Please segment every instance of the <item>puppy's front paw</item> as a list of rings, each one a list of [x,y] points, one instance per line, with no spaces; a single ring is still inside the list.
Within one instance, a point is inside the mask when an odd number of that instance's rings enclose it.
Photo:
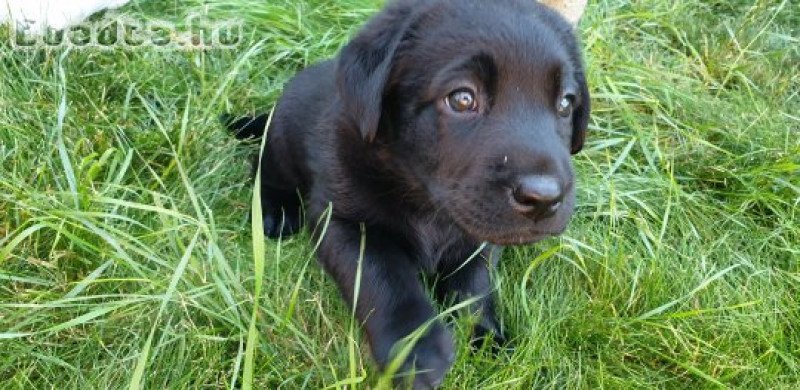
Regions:
[[[299,232],[301,228],[302,223],[299,215],[288,213],[267,211],[263,217],[264,235],[270,238],[276,239],[280,237],[287,237]]]
[[[488,343],[491,352],[495,355],[504,350],[513,350],[505,334],[497,326],[486,326],[478,323],[474,328],[470,343],[473,352],[480,351]]]
[[[398,375],[397,383],[399,388],[406,388],[410,385],[414,390],[423,389],[434,389],[440,386],[455,360],[455,352],[452,334],[443,324],[437,324],[427,335],[420,339],[413,349],[411,354]]]

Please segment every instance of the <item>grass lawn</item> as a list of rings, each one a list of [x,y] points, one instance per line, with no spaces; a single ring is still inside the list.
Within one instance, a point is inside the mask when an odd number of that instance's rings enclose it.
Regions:
[[[309,234],[263,243],[254,238],[248,218],[252,195],[247,158],[257,148],[238,144],[219,126],[217,115],[270,110],[288,77],[305,65],[332,55],[382,2],[377,0],[172,0],[135,3],[122,9],[133,17],[180,21],[190,12],[206,13],[209,19],[245,18],[245,37],[236,50],[191,51],[125,50],[14,50],[7,30],[0,33],[0,378],[3,388],[273,388],[374,387],[379,379],[362,337],[334,286],[315,262]],[[704,1],[592,0],[580,28],[595,107],[586,151],[576,157],[580,206],[566,234],[531,246],[508,249],[496,274],[501,316],[516,348],[494,357],[487,351],[468,352],[466,319],[453,320],[459,343],[458,359],[444,386],[448,389],[565,388],[695,388],[800,389],[800,8],[794,0]]]

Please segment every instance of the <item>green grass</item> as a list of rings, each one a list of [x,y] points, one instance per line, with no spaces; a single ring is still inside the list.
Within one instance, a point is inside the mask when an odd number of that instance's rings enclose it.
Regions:
[[[0,378],[4,388],[234,388],[251,383],[254,388],[370,387],[380,380],[349,311],[315,261],[308,233],[279,242],[255,240],[248,217],[252,196],[247,158],[256,148],[239,146],[216,122],[218,113],[270,110],[286,80],[300,67],[331,55],[382,2],[374,0],[320,1],[209,0],[206,6],[195,0],[134,4],[124,8],[129,14],[179,20],[191,11],[208,11],[211,18],[241,17],[247,19],[247,37],[238,50],[198,52],[116,51],[14,51],[0,33],[0,272]],[[800,9],[794,1],[592,1],[580,29],[595,107],[586,152],[575,157],[580,179],[580,206],[566,235],[531,246],[508,250],[496,275],[502,318],[517,348],[497,356],[468,352],[465,321],[455,321],[460,354],[444,388],[800,388]]]

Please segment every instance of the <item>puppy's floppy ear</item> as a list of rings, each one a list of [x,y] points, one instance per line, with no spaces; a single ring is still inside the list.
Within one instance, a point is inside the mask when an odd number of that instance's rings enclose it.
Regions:
[[[340,53],[337,66],[337,81],[339,93],[350,121],[356,126],[365,140],[370,143],[375,139],[382,113],[383,99],[392,68],[396,50],[412,20],[413,1],[398,1],[391,5],[370,21],[348,45]]]
[[[573,110],[572,124],[573,126],[571,138],[571,154],[576,154],[582,150],[585,141],[591,109],[590,94],[586,80],[584,75],[581,74],[577,79],[580,86],[580,91],[581,97],[580,104]]]

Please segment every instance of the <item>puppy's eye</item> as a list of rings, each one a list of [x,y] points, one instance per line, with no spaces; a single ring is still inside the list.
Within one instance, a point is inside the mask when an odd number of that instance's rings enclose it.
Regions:
[[[569,117],[572,115],[575,97],[574,95],[568,94],[562,97],[559,102],[557,106],[557,111],[559,116],[565,118]]]
[[[453,92],[445,99],[447,106],[454,111],[458,113],[462,113],[470,111],[477,111],[477,101],[474,91],[467,89],[461,89]]]

